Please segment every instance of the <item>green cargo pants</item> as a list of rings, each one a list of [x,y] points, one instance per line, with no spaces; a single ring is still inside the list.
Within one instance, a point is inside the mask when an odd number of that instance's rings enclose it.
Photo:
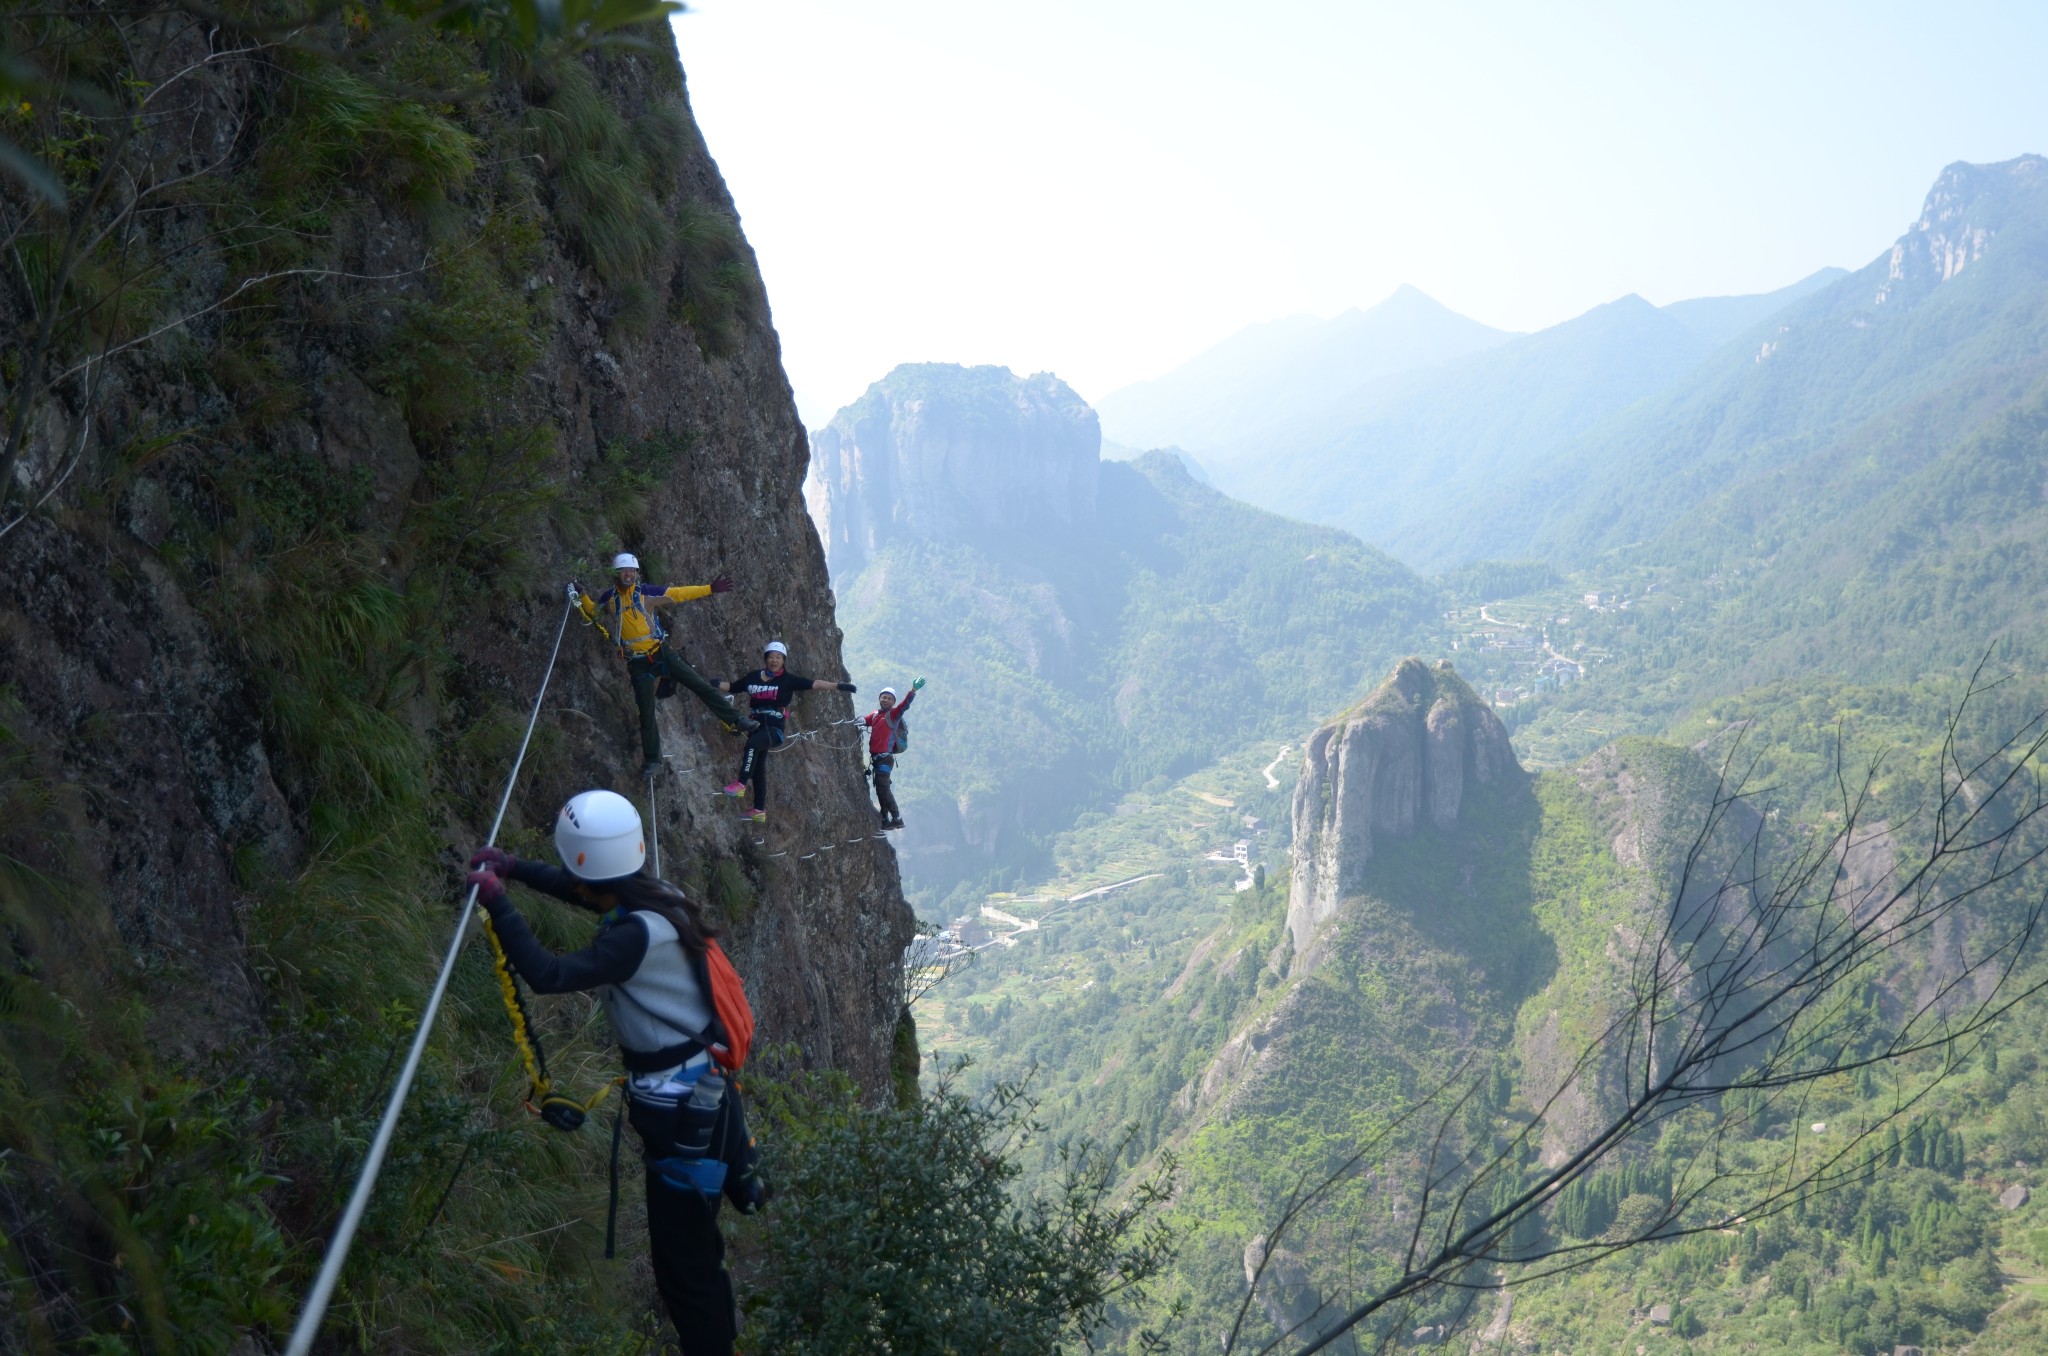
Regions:
[[[669,677],[690,690],[732,731],[739,732],[738,716],[724,695],[663,643],[646,655],[630,658],[628,666],[639,714],[644,757],[649,762],[660,761],[662,750],[657,720],[655,688],[660,677]]]

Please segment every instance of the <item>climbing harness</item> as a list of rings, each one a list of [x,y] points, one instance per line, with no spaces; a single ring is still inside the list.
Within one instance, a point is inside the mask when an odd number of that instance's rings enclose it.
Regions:
[[[435,984],[424,1008],[408,1056],[400,1071],[342,1217],[325,1252],[322,1263],[286,1349],[285,1356],[307,1356],[316,1337],[378,1177],[467,934],[469,920],[476,910],[478,891],[473,885],[468,893]],[[526,755],[561,646],[572,605],[566,604],[522,740],[510,771],[485,845],[494,845]]]

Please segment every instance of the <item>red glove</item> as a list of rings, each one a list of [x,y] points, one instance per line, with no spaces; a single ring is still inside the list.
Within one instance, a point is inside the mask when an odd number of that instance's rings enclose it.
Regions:
[[[468,864],[473,870],[478,868],[487,869],[502,878],[509,878],[516,860],[514,856],[505,850],[494,846],[485,846],[477,850],[470,859]]]
[[[481,869],[470,872],[466,883],[475,888],[479,902],[489,911],[506,904],[506,893],[501,879],[491,870]]]
[[[722,574],[713,579],[709,586],[713,594],[728,592],[733,589],[733,581],[729,576]]]

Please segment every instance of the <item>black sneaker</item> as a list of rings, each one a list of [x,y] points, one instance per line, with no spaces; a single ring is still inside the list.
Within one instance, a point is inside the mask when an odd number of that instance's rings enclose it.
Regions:
[[[651,778],[665,769],[665,763],[660,759],[644,761],[641,771],[642,778]]]

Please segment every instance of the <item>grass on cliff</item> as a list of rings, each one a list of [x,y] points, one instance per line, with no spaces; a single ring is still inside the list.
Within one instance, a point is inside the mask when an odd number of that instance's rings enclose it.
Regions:
[[[463,648],[486,599],[529,586],[559,540],[600,550],[632,531],[682,443],[612,444],[579,477],[564,476],[551,428],[506,417],[529,402],[528,374],[549,343],[550,222],[620,299],[673,251],[671,307],[710,348],[738,339],[759,287],[731,217],[677,191],[696,136],[679,101],[629,120],[605,102],[577,62],[484,64],[466,39],[434,33],[392,50],[391,82],[287,65],[251,139],[266,149],[221,187],[219,249],[235,270],[346,267],[358,229],[397,216],[432,246],[424,266],[380,287],[280,283],[253,290],[177,355],[216,413],[145,454],[172,510],[161,557],[243,669],[267,758],[305,842],[284,860],[258,842],[233,844],[245,953],[265,1010],[252,1040],[200,1068],[176,1068],[152,1052],[153,991],[95,903],[95,866],[66,856],[67,827],[89,811],[0,721],[0,900],[14,965],[0,971],[0,1107],[1,1343],[35,1352],[213,1353],[282,1338],[348,1193],[427,994],[461,895],[451,835],[488,821],[538,674],[480,672]],[[644,1258],[635,1165],[621,1194],[622,1261],[603,1262],[608,1119],[567,1136],[521,1109],[526,1084],[482,949],[463,954],[324,1330],[335,1350],[636,1354],[670,1349]],[[940,1097],[872,1116],[839,1084],[782,1103],[793,1164],[780,1232],[758,1233],[772,1280],[816,1273],[814,1241],[850,1242],[834,1228],[850,1143],[894,1165],[861,1181],[898,1223],[899,1259],[953,1284],[956,1304],[1022,1352],[1073,1339],[1166,1241],[1140,1212],[1106,1198],[1115,1159],[1043,1229],[1011,1211],[1008,1121]],[[340,469],[297,435],[331,375],[328,353],[373,389],[339,397],[401,414],[418,473],[394,493],[367,468]],[[558,1085],[587,1096],[616,1071],[593,1001],[563,996],[531,1005]],[[991,1309],[941,1233],[964,1190],[993,1244],[983,1258],[1039,1316],[1028,1324]],[[752,884],[737,862],[698,860],[677,873],[733,920],[752,906]],[[539,901],[528,912],[543,943],[568,950],[589,939],[588,917]],[[490,96],[441,105],[402,91],[465,80],[483,69]],[[537,856],[545,831],[514,812],[502,841]],[[526,775],[550,777],[561,743],[542,727]],[[906,1322],[936,1314],[929,1287],[892,1296]],[[522,167],[539,135],[552,152],[545,185]],[[857,1321],[812,1337],[835,1352],[866,1333]],[[544,80],[544,101],[530,122],[506,111]],[[405,471],[387,429],[376,472]],[[814,1316],[770,1296],[788,1331]],[[931,1209],[904,1216],[899,1192],[914,1187]],[[646,83],[677,96],[680,78],[657,68]],[[1035,1248],[1026,1257],[1002,1246],[1007,1228]],[[941,1324],[923,1350],[953,1350]]]
[[[629,119],[601,94],[587,65],[575,60],[543,60],[529,68],[529,87],[535,103],[525,116],[524,132],[546,169],[557,219],[610,292],[610,326],[629,338],[644,334],[664,309],[690,326],[707,352],[730,352],[761,305],[761,287],[736,221],[720,209],[679,195],[675,188],[698,136],[678,94]],[[670,274],[670,296],[658,297],[646,281],[663,274]]]
[[[207,1070],[171,1071],[149,1054],[147,985],[114,964],[102,974],[69,958],[125,954],[117,938],[63,934],[95,918],[91,870],[44,846],[0,844],[0,895],[15,937],[16,966],[0,982],[10,1108],[0,1115],[12,1326],[29,1350],[220,1352],[242,1331],[283,1330],[348,1190],[453,921],[456,876],[442,852],[450,817],[485,823],[525,694],[478,683],[460,649],[473,600],[529,581],[559,511],[601,537],[647,488],[625,472],[660,459],[621,449],[591,482],[565,490],[551,481],[552,431],[504,423],[544,343],[544,316],[527,285],[547,247],[530,179],[505,171],[523,137],[485,102],[441,108],[347,75],[319,69],[288,73],[259,143],[293,149],[228,182],[219,211],[284,228],[235,230],[221,237],[243,268],[340,263],[336,234],[392,204],[424,221],[435,246],[426,267],[381,296],[271,288],[248,298],[265,312],[287,306],[400,405],[421,465],[410,499],[380,505],[367,472],[344,473],[293,445],[286,430],[320,377],[276,327],[229,315],[195,374],[217,373],[231,412],[208,441],[188,440],[151,468],[173,485],[175,528],[163,552],[219,634],[241,649],[279,781],[306,829],[307,860],[289,868],[239,844],[248,949],[268,1000],[266,1043]],[[539,1127],[519,1107],[524,1084],[488,967],[474,947],[463,960],[328,1323],[330,1337],[355,1350],[640,1352],[655,1342],[643,1277],[631,1265],[603,1265],[605,1122],[573,1138]],[[612,1073],[583,999],[537,1005],[560,1082],[588,1094]],[[0,776],[9,826],[61,841],[67,791],[23,763]],[[581,945],[588,922],[542,907],[535,922],[555,945]],[[436,34],[416,61],[478,65],[467,41]]]
[[[402,403],[420,459],[419,485],[397,520],[380,526],[369,504],[324,495],[316,517],[290,516],[243,467],[276,455],[259,442],[225,466],[236,504],[204,554],[221,565],[210,592],[264,684],[280,763],[311,827],[313,859],[291,878],[262,882],[249,927],[306,1105],[282,1125],[274,1146],[299,1172],[278,1206],[297,1233],[317,1235],[336,1215],[453,920],[454,876],[441,854],[450,807],[468,824],[487,821],[503,756],[485,772],[469,760],[500,754],[527,694],[477,685],[459,649],[471,601],[530,581],[563,491],[552,481],[553,431],[501,422],[543,346],[543,317],[527,287],[546,246],[527,180],[511,175],[453,182],[481,224],[404,299],[372,375]],[[603,1265],[605,1122],[572,1137],[539,1128],[518,1107],[524,1084],[484,956],[473,948],[458,966],[430,1057],[414,1090],[329,1326],[369,1351],[392,1340],[437,1349],[623,1352],[644,1347],[647,1310],[631,1267]],[[585,999],[535,1005],[557,1079],[582,1096],[609,1078],[609,1061],[586,1033],[595,1008]],[[560,910],[538,909],[536,923],[556,946],[580,946],[588,927]],[[517,146],[516,129],[484,123],[476,136],[498,153]]]

